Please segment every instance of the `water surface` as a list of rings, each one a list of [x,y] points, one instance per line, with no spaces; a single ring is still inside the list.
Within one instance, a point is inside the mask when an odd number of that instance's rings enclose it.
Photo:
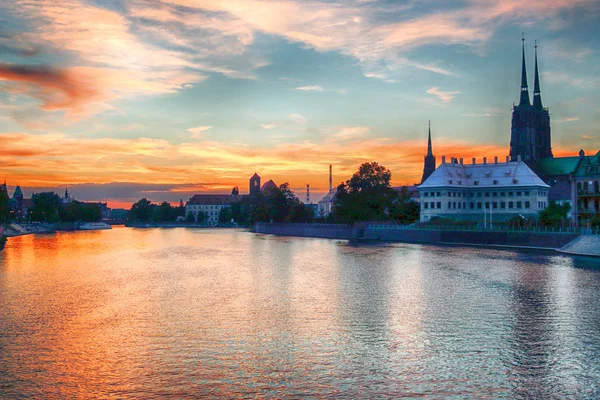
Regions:
[[[0,256],[0,396],[8,398],[41,398],[106,397],[129,398],[281,397],[384,397],[591,398],[600,396],[600,267],[596,260],[567,257],[562,255],[402,244],[360,245],[335,240],[273,237],[232,230],[140,229],[118,228],[108,231],[63,233],[11,238]]]

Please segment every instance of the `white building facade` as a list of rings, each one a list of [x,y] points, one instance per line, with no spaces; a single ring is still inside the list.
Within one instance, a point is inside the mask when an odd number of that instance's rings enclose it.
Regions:
[[[421,207],[420,222],[426,222],[436,217],[468,221],[504,221],[516,216],[529,217],[537,217],[539,212],[548,206],[548,194],[550,187],[540,178],[521,160],[513,162],[498,162],[497,156],[493,163],[487,163],[486,158],[481,164],[477,164],[474,158],[472,164],[463,164],[462,159],[458,160],[453,158],[448,163],[443,156],[442,162],[426,181],[417,187]]]
[[[211,224],[215,224],[219,222],[219,214],[223,208],[231,207],[232,204],[241,200],[240,196],[230,195],[216,195],[208,194],[206,195],[195,195],[185,204],[185,214],[186,216],[191,212],[196,220],[199,212],[203,212],[207,214],[207,218],[204,222]]]

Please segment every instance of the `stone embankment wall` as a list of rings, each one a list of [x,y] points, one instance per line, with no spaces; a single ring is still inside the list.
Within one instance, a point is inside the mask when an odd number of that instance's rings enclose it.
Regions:
[[[353,227],[349,225],[316,224],[256,223],[253,232],[286,236],[293,236],[356,240],[370,240],[433,244],[456,244],[490,246],[523,247],[555,249],[562,248],[577,238],[580,234],[572,233],[513,232],[499,231],[474,231],[419,229],[375,229],[361,226]]]
[[[286,236],[295,236],[320,238],[343,239],[356,239],[357,235],[354,228],[350,225],[332,224],[310,224],[276,223],[256,223],[253,228],[254,232]]]

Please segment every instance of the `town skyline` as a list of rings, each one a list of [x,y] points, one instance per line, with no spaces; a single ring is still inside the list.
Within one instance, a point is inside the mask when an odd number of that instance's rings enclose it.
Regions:
[[[226,193],[236,186],[246,193],[248,178],[255,172],[278,183],[289,182],[301,199],[307,182],[315,197],[328,191],[328,164],[334,165],[334,185],[347,179],[362,161],[377,161],[392,170],[394,186],[419,183],[427,146],[427,120],[432,120],[433,150],[437,157],[502,158],[509,153],[511,105],[519,100],[521,34],[524,30],[528,78],[533,82],[533,41],[537,39],[542,95],[552,115],[553,155],[575,155],[580,148],[594,154],[600,146],[597,129],[600,111],[597,40],[592,33],[599,2],[587,1],[520,4],[516,2],[473,1],[459,6],[392,5],[386,2],[350,2],[340,6],[322,2],[258,1],[224,2],[220,5],[199,1],[134,2],[84,3],[73,1],[23,6],[0,5],[0,20],[8,22],[0,40],[0,105],[2,171],[10,188],[20,184],[24,191],[69,188],[82,200],[108,199],[114,204],[145,198],[175,202],[197,193]]]

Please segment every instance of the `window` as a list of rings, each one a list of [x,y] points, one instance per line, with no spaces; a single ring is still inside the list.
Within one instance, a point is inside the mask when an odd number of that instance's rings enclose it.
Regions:
[[[513,192],[508,192],[508,196],[513,196]]]
[[[482,197],[482,193],[477,193],[477,197]]]
[[[506,196],[506,192],[500,192],[500,196],[505,197]]]
[[[479,181],[477,180],[475,180],[473,184],[475,185],[479,185]]]
[[[429,208],[429,203],[425,202],[424,204],[424,208],[427,209]]]
[[[528,192],[527,190],[525,193],[525,196],[529,196],[530,194],[529,190]]]
[[[458,209],[461,209],[461,202],[458,202]]]
[[[441,196],[441,192],[437,192],[437,196]]]
[[[495,209],[499,208],[498,207],[498,203],[497,202],[493,202],[492,204],[492,208]]]
[[[428,192],[424,192],[424,197],[428,197]]]
[[[441,202],[437,202],[437,208],[440,209],[441,209],[442,205],[441,207]]]
[[[511,209],[513,208],[513,204],[515,204],[511,201],[509,201],[508,204],[508,208]]]
[[[430,208],[433,209],[435,208],[435,203],[433,202],[430,203]]]
[[[519,191],[520,192],[516,192],[516,196],[521,196],[521,192]]]
[[[522,203],[523,202],[520,201],[516,202],[516,208],[520,208],[518,209],[522,208]]]
[[[497,180],[493,180],[493,184],[496,185],[500,182]]]
[[[490,203],[488,202],[485,203],[485,208],[488,209],[490,208]]]
[[[448,209],[451,209],[452,203],[450,202],[448,202]]]
[[[468,203],[470,204],[470,209],[474,209],[475,207],[474,203],[472,202]]]
[[[498,193],[497,192],[493,192],[492,195],[493,197],[497,197]]]
[[[505,209],[506,207],[506,202],[502,201],[504,202],[500,202],[500,207],[501,209]]]
[[[530,203],[531,202],[527,201],[525,203],[525,208],[528,209],[530,208]]]
[[[489,192],[485,192],[485,197],[489,197],[490,195],[490,193]]]
[[[482,208],[482,203],[480,202],[477,203],[477,208],[480,209]]]

